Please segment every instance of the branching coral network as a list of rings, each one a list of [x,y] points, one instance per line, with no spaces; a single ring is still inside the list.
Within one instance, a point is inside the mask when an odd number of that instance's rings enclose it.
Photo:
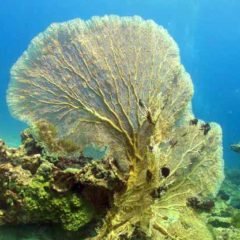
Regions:
[[[73,149],[80,152],[89,144],[107,146],[109,150],[106,158],[112,158],[120,164],[128,165],[127,172],[122,173],[125,177],[125,188],[120,191],[115,191],[111,206],[94,239],[146,239],[213,239],[206,225],[188,203],[193,196],[202,199],[215,195],[223,178],[223,167],[221,143],[221,128],[216,123],[208,123],[195,119],[190,106],[193,89],[190,77],[180,62],[178,47],[166,30],[152,21],[136,17],[104,16],[106,17],[95,17],[88,21],[76,19],[65,23],[53,24],[44,32],[40,34],[33,40],[28,49],[16,63],[11,72],[11,80],[8,93],[8,102],[14,116],[34,126],[40,121],[47,121],[56,127],[58,141],[69,140],[79,147]]]

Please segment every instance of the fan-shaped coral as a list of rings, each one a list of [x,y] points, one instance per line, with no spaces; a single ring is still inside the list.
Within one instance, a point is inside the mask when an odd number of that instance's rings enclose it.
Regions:
[[[142,140],[139,135],[145,135],[146,130],[155,122],[156,131],[160,138],[175,121],[176,115],[185,107],[192,93],[192,86],[189,77],[180,64],[177,47],[165,30],[151,21],[144,21],[137,17],[131,18],[105,17],[103,18],[94,18],[87,22],[76,20],[60,24],[52,24],[46,31],[35,38],[28,49],[18,61],[11,71],[12,78],[9,92],[8,101],[14,115],[31,124],[40,119],[45,119],[55,124],[61,137],[70,137],[82,145],[93,142],[101,144],[115,144],[114,151],[128,148],[128,151],[136,151]]]
[[[80,151],[89,143],[108,147],[108,157],[112,157],[118,161],[126,161],[129,171],[124,192],[115,192],[113,203],[95,239],[129,239],[140,232],[153,239],[212,239],[211,235],[204,224],[188,203],[192,197],[204,198],[215,194],[223,177],[221,143],[221,130],[218,125],[205,123],[194,118],[189,105],[193,91],[191,80],[181,64],[177,46],[166,30],[151,21],[145,21],[138,17],[105,16],[101,18],[95,17],[89,21],[75,20],[59,24],[52,24],[49,28],[34,39],[28,49],[13,67],[11,73],[12,77],[8,93],[8,102],[14,115],[32,126],[40,121],[47,121],[55,125],[59,139],[70,140],[79,146]]]

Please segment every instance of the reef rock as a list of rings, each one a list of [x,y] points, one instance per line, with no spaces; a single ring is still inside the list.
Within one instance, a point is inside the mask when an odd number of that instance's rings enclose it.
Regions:
[[[88,160],[78,159],[69,160],[59,156],[58,157],[45,154],[43,148],[36,148],[40,145],[32,136],[30,128],[22,133],[22,137],[23,144],[18,148],[8,148],[2,140],[0,151],[3,153],[0,158],[0,225],[11,224],[56,223],[61,224],[63,228],[69,231],[76,231],[91,221],[106,210],[105,206],[112,194],[112,191],[122,184],[117,178],[110,166],[106,162],[102,163],[92,162]],[[101,200],[94,204],[94,197],[100,199],[101,195]],[[73,164],[73,162],[81,163],[81,168]],[[65,160],[66,164],[62,164]]]

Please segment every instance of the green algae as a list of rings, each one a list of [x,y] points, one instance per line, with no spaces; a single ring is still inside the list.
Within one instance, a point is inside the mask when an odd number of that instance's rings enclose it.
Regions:
[[[88,203],[79,195],[75,193],[70,192],[62,195],[58,194],[51,190],[50,186],[50,182],[45,180],[43,176],[34,177],[27,187],[21,190],[24,195],[23,199],[25,212],[32,220],[32,222],[42,221],[44,222],[48,221],[53,222],[60,222],[64,229],[71,231],[76,231],[83,226],[88,223],[92,219],[93,215],[93,211]]]
[[[18,168],[18,174],[25,179],[20,183],[14,179],[10,178],[8,182],[4,182],[1,187],[5,201],[6,208],[10,213],[11,218],[17,218],[13,221],[17,223],[60,223],[64,229],[70,231],[76,231],[91,221],[94,215],[94,211],[90,205],[80,194],[69,191],[63,194],[60,194],[53,190],[51,184],[52,184],[53,176],[52,172],[53,164],[48,162],[44,161],[39,167],[35,175],[31,176],[30,172],[22,169],[23,168]]]
[[[232,225],[237,228],[240,228],[240,212],[237,212],[237,213],[233,215],[232,220]]]

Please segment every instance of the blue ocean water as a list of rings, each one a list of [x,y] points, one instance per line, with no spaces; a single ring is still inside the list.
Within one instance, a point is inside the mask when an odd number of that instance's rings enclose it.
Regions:
[[[195,94],[193,100],[193,110],[197,117],[205,120],[218,122],[223,128],[224,157],[226,166],[234,168],[240,168],[240,156],[230,150],[230,144],[240,142],[240,34],[240,0],[234,0],[118,0],[40,0],[0,0],[0,139],[4,139],[9,145],[16,146],[20,143],[19,133],[27,126],[10,116],[6,102],[6,92],[9,80],[10,68],[27,47],[32,38],[42,31],[46,29],[48,25],[54,22],[60,22],[76,18],[88,19],[95,15],[116,14],[122,16],[139,15],[146,19],[152,19],[167,29],[179,45],[182,61],[187,70],[191,74],[195,88]],[[28,239],[32,238],[19,233],[22,239]],[[12,230],[5,230],[4,235]]]
[[[240,0],[191,0],[116,0],[94,0],[90,1],[78,0],[44,0],[40,1],[26,0],[16,0],[6,1],[2,0],[0,10],[0,102],[0,138],[5,139],[8,144],[15,146],[19,143],[19,132],[25,128],[24,124],[12,118],[9,113],[6,103],[6,90],[8,85],[10,68],[27,47],[31,39],[53,22],[59,22],[79,17],[83,19],[87,19],[95,15],[115,14],[123,16],[139,15],[146,19],[152,19],[167,29],[177,42],[181,51],[182,62],[192,77],[195,88],[195,93],[193,101],[193,108],[196,116],[207,121],[216,121],[222,125],[224,136],[224,154],[226,165],[233,167],[240,166],[239,156],[230,151],[230,144],[240,141],[240,126],[239,122],[240,114],[240,69],[239,65],[240,53],[240,13]]]

